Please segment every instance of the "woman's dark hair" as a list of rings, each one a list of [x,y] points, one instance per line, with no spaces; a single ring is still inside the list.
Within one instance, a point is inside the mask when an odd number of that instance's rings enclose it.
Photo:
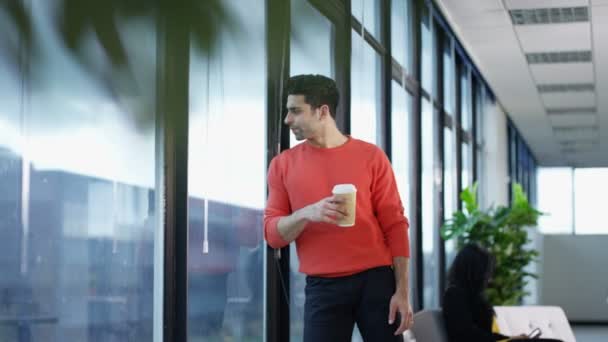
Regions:
[[[493,255],[483,248],[475,244],[467,244],[458,253],[453,262],[448,275],[448,286],[456,286],[466,290],[473,297],[483,296],[483,293],[486,288],[494,270],[495,261]]]
[[[285,97],[289,95],[304,95],[306,104],[310,104],[312,108],[318,108],[323,105],[327,105],[329,108],[330,114],[335,120],[339,97],[339,93],[335,81],[327,77],[320,75],[310,75],[299,75],[291,77],[287,82],[285,89]]]

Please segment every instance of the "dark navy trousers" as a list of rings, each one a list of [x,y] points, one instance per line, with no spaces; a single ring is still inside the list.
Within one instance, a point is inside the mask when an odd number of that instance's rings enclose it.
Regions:
[[[304,324],[304,342],[350,342],[355,324],[356,324],[365,342],[402,342],[404,337],[393,335],[400,323],[398,316],[393,324],[389,325],[388,320],[390,300],[395,291],[395,278],[392,268],[387,266],[370,269],[347,277],[327,278],[310,276],[306,277]]]

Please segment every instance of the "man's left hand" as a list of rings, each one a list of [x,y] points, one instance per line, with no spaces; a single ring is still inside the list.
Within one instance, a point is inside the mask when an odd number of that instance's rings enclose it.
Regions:
[[[392,297],[390,302],[389,317],[389,324],[393,324],[395,320],[397,311],[399,312],[401,319],[400,324],[398,328],[395,332],[395,335],[403,334],[406,330],[410,329],[413,324],[413,314],[411,306],[410,306],[408,297],[406,292],[397,291]]]

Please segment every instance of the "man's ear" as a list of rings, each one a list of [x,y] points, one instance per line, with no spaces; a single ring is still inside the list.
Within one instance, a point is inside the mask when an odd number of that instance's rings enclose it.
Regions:
[[[322,118],[331,117],[331,114],[328,105],[321,105],[323,106],[319,107],[320,113],[320,117]]]

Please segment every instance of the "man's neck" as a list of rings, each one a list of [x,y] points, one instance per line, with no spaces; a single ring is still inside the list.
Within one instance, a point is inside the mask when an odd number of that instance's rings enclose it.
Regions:
[[[328,129],[322,134],[317,137],[310,139],[308,139],[308,143],[314,146],[322,148],[332,148],[337,147],[342,145],[348,141],[348,137],[341,133],[336,127],[333,127]]]

